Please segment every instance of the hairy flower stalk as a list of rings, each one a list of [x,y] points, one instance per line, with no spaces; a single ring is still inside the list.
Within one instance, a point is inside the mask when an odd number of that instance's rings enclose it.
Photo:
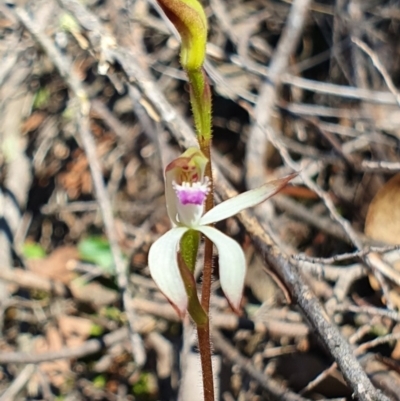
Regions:
[[[206,52],[207,33],[208,31],[207,19],[202,6],[198,0],[157,0],[166,15],[171,21],[179,32],[181,39],[180,61],[183,69],[186,71],[189,81],[190,93],[190,100],[195,123],[196,130],[200,146],[203,151],[210,144],[211,136],[211,91],[203,68]]]

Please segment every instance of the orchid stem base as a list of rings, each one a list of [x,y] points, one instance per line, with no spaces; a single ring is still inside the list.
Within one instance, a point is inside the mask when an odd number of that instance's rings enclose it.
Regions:
[[[204,401],[215,401],[214,388],[213,372],[212,365],[211,350],[210,335],[210,331],[209,320],[206,325],[197,326],[198,341],[199,350],[200,354],[202,371],[203,383]]]

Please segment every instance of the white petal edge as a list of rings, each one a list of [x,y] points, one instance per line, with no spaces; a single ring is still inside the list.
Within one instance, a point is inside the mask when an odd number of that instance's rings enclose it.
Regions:
[[[219,256],[219,270],[221,287],[226,297],[234,309],[238,311],[240,307],[246,271],[246,263],[244,254],[242,249],[238,243],[230,238],[226,235],[214,228],[202,226],[195,228],[200,231],[214,243],[218,250]]]
[[[206,225],[214,223],[235,215],[245,209],[256,205],[266,200],[280,190],[294,175],[291,175],[286,177],[267,183],[260,187],[243,193],[229,199],[219,204],[203,215],[200,221],[200,225]]]
[[[153,243],[149,251],[148,262],[151,276],[161,291],[178,310],[180,315],[184,315],[187,308],[187,296],[183,281],[179,269],[177,259],[177,254],[179,242],[182,236],[188,229],[185,227],[177,227],[170,230]]]

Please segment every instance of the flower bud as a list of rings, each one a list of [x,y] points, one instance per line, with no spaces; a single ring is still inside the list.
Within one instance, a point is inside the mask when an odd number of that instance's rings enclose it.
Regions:
[[[182,67],[187,71],[200,70],[204,62],[206,49],[207,33],[208,30],[207,21],[202,5],[196,0],[157,0],[166,15],[171,21],[179,32],[182,41],[180,54]]]

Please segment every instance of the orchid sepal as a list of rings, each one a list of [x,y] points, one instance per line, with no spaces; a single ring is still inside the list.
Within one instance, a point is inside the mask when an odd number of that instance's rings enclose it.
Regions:
[[[183,235],[189,229],[185,227],[174,227],[154,242],[150,248],[148,258],[148,263],[151,276],[161,291],[175,308],[181,318],[183,318],[187,309],[188,301],[184,283],[182,279],[177,260],[177,255],[179,242]]]
[[[184,227],[175,227],[156,240],[150,248],[148,260],[149,267],[152,277],[162,292],[170,302],[181,318],[185,316],[187,310],[197,325],[201,327],[207,324],[208,320],[208,316],[202,307],[199,301],[196,290],[196,285],[193,274],[186,265],[183,257],[178,251],[178,245],[188,232],[193,231],[194,235],[190,242],[196,241],[196,236],[199,240],[199,233]],[[189,260],[194,260],[192,255]]]

